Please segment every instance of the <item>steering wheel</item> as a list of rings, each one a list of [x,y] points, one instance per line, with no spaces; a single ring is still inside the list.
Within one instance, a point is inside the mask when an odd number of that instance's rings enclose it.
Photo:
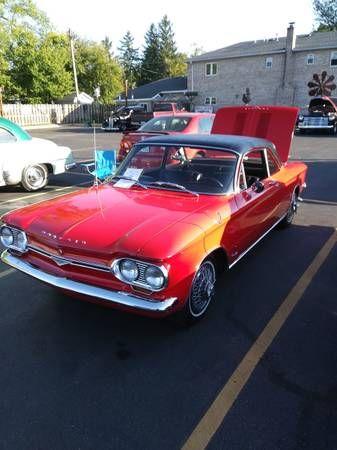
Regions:
[[[217,178],[213,177],[204,177],[203,175],[202,180],[202,181],[209,180],[214,182],[222,188],[224,187],[223,183],[220,182]]]

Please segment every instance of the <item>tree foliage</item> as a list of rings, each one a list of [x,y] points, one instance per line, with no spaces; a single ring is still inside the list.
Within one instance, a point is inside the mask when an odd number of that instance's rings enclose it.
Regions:
[[[140,69],[139,84],[145,84],[158,79],[162,78],[163,63],[160,54],[160,42],[157,27],[152,23],[149,28],[145,35],[145,43],[143,55],[141,64]]]
[[[134,45],[134,39],[130,31],[127,31],[121,40],[118,48],[119,56],[119,60],[123,70],[125,80],[129,80],[128,81],[131,86],[138,78],[139,62],[139,58],[138,49]]]
[[[313,3],[316,16],[316,20],[319,24],[318,31],[333,31],[337,30],[337,0],[314,0]]]
[[[112,57],[103,44],[90,41],[81,40],[77,40],[75,47],[76,49],[76,58],[78,77],[79,88],[91,95],[98,86],[100,89],[100,100],[104,103],[112,103],[122,89],[122,75],[121,68],[116,59]]]

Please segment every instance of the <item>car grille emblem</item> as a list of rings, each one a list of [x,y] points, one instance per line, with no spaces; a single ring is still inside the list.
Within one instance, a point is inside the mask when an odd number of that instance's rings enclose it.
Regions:
[[[60,267],[65,265],[68,264],[68,261],[62,258],[56,257],[52,257],[52,259],[59,267],[60,265]]]

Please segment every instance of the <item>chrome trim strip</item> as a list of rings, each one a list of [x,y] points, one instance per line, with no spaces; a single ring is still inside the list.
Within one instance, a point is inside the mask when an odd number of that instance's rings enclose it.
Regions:
[[[100,270],[106,272],[110,272],[110,267],[108,266],[101,265],[92,263],[88,263],[81,261],[77,261],[63,256],[50,253],[32,245],[28,245],[28,250],[42,255],[55,261],[56,260],[61,260],[66,262],[66,264],[72,265],[89,269],[98,270]]]
[[[2,253],[1,258],[2,262],[14,268],[43,282],[58,288],[81,294],[98,299],[141,310],[153,312],[164,312],[170,309],[177,301],[177,297],[170,297],[162,301],[154,301],[130,294],[118,291],[113,291],[75,281],[62,277],[55,276],[44,272],[25,261],[11,254],[6,250]]]
[[[239,256],[234,262],[229,265],[229,269],[230,269],[238,262],[253,248],[273,229],[286,217],[287,213],[286,213],[276,222],[272,225],[272,227],[267,230],[264,234],[260,236],[258,240],[253,243],[249,248],[239,255]]]

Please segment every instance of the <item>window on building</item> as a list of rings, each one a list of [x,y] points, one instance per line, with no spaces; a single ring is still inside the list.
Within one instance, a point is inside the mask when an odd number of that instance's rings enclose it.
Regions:
[[[205,100],[205,104],[208,105],[213,105],[217,104],[217,98],[215,97],[206,97]]]
[[[273,60],[273,58],[271,57],[267,57],[265,61],[265,67],[268,69],[272,68]]]
[[[204,66],[206,67],[205,74],[206,72],[206,76],[213,76],[217,74],[218,70],[218,64],[216,63],[208,63]]]
[[[334,67],[337,66],[337,53],[336,51],[331,53],[330,65]]]
[[[313,65],[315,62],[315,56],[312,54],[308,54],[307,57],[307,65]]]

